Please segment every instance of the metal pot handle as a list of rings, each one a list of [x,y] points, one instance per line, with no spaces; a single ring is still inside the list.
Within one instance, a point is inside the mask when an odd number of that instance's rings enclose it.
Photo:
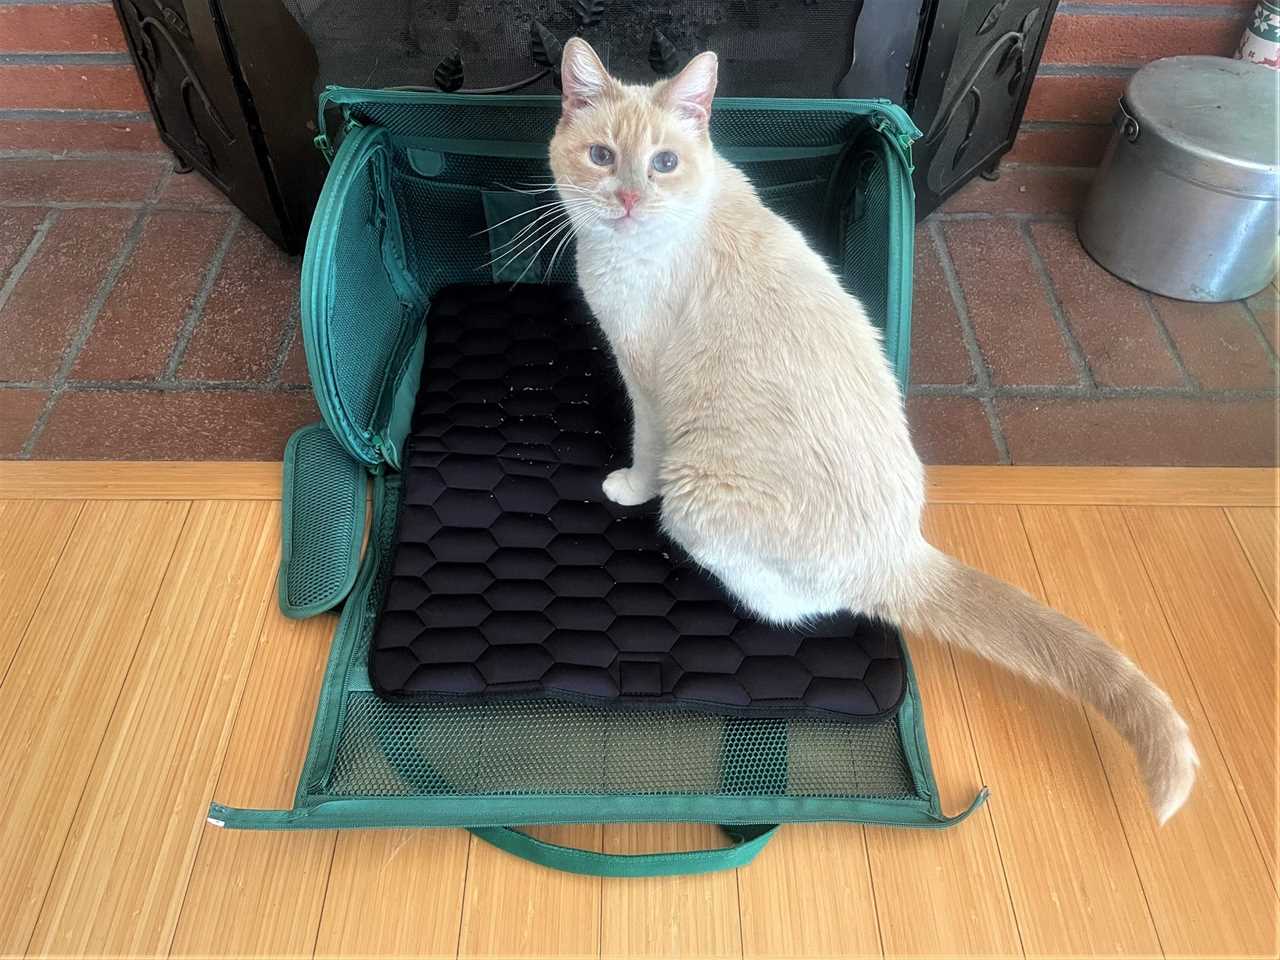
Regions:
[[[1122,97],[1118,99],[1118,110],[1112,120],[1129,142],[1136,142],[1140,135],[1141,129],[1137,119],[1130,111]]]

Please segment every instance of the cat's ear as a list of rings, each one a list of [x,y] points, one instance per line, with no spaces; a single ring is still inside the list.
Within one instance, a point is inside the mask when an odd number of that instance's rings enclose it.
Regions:
[[[680,73],[670,80],[661,88],[660,95],[664,103],[700,130],[706,130],[717,82],[718,70],[718,60],[714,52],[707,51],[693,58]]]
[[[562,110],[566,116],[594,102],[608,91],[614,82],[600,59],[589,43],[577,36],[568,40],[564,47],[561,64]]]

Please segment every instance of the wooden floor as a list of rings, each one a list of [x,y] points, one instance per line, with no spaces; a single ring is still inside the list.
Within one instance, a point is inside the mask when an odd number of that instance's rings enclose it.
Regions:
[[[1265,471],[954,468],[933,471],[927,527],[933,542],[1098,628],[1169,692],[1191,725],[1203,765],[1191,803],[1164,830],[1154,827],[1125,748],[1096,716],[958,653],[912,638],[934,760],[947,809],[958,810],[984,782],[994,791],[989,805],[960,827],[939,833],[839,825],[788,826],[750,868],[688,880],[614,881],[561,875],[527,865],[457,831],[238,833],[205,824],[208,801],[287,807],[301,763],[334,620],[286,621],[276,612],[274,579],[279,550],[278,464],[4,464],[0,472],[0,955],[353,955],[357,954],[647,956],[1276,955],[1277,476]],[[715,835],[710,827],[610,825],[539,830],[543,836],[617,852],[702,844]]]

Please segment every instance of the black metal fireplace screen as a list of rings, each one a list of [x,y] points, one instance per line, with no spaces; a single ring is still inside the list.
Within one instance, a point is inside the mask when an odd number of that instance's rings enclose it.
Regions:
[[[398,86],[479,93],[554,93],[563,41],[576,33],[589,39],[616,73],[638,81],[671,74],[701,49],[714,49],[721,57],[721,94],[735,96],[888,98],[905,106],[925,135],[915,148],[917,211],[923,217],[976,174],[992,170],[1016,134],[1057,0],[696,0],[662,3],[643,0],[208,0],[115,0],[162,136],[182,162],[201,171],[283,246],[298,250],[324,173],[312,144],[314,96],[327,84],[377,87]]]

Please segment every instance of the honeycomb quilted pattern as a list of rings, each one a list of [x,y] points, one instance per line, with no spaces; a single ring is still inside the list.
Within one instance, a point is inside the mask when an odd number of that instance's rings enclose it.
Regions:
[[[630,706],[677,703],[708,712],[777,717],[810,714],[864,718],[895,711],[906,688],[899,636],[892,627],[850,615],[830,618],[803,630],[784,630],[755,621],[738,609],[715,582],[659,533],[654,507],[623,508],[604,500],[600,484],[607,471],[626,462],[629,433],[626,399],[610,355],[573,288],[561,286],[470,286],[448,288],[438,295],[428,320],[427,356],[406,455],[404,491],[391,576],[371,648],[370,673],[374,689],[383,696],[441,699],[548,696],[592,699]]]

